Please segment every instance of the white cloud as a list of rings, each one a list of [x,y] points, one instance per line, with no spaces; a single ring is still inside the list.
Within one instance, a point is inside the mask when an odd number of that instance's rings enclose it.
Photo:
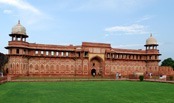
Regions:
[[[44,21],[50,20],[53,19],[49,16],[45,14],[35,7],[29,3],[25,0],[0,0],[0,4],[4,5],[0,8],[5,10],[3,10],[3,13],[7,14],[11,14],[14,18],[14,20],[21,20],[22,24],[26,26],[30,26],[31,28],[31,26],[36,28],[41,27],[39,28],[43,27],[43,20]],[[9,8],[14,11],[12,11],[8,10]],[[42,25],[40,25],[41,23]],[[25,22],[22,22],[23,21]]]
[[[146,31],[146,27],[142,25],[136,24],[131,24],[133,25],[123,26],[117,26],[106,28],[105,31],[108,32],[115,34],[116,33],[132,34],[145,34],[149,33]]]
[[[16,7],[16,8],[24,10],[30,11],[36,14],[41,14],[41,12],[37,9],[28,3],[23,0],[0,0],[0,3],[5,4]]]
[[[147,15],[142,17],[136,21],[138,23],[148,20],[154,17],[155,16],[149,15]]]
[[[4,10],[3,13],[7,14],[11,14],[12,12],[12,10]]]

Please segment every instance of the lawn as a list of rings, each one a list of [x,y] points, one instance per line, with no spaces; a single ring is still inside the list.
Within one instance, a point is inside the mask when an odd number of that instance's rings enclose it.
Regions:
[[[79,82],[10,82],[0,85],[0,103],[174,103],[174,85],[172,84],[163,83],[147,82],[141,82],[119,81],[81,81]]]

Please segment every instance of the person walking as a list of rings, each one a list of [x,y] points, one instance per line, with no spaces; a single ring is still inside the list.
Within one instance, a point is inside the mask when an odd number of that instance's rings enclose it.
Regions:
[[[121,73],[119,73],[119,79],[121,79]]]
[[[119,73],[117,72],[116,72],[116,77],[117,81],[119,77]]]

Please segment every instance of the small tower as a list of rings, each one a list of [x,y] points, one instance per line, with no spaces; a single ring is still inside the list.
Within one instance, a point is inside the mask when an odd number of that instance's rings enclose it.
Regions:
[[[26,55],[28,52],[27,48],[28,44],[28,42],[26,42],[26,38],[28,38],[28,34],[27,36],[25,27],[20,24],[20,21],[18,21],[18,24],[13,27],[12,30],[11,34],[8,35],[12,38],[7,47],[4,48],[8,49],[9,53],[7,54],[12,55],[10,54],[16,55],[14,54],[18,55],[20,54],[21,55]]]
[[[151,50],[157,50],[157,48],[158,44],[156,40],[152,35],[151,33],[150,37],[146,40],[146,46],[145,44],[146,50],[146,51]]]
[[[28,34],[27,36],[26,31],[25,27],[24,27],[20,24],[20,20],[19,20],[17,25],[15,25],[12,29],[12,30],[11,34],[8,35],[12,37],[12,41],[17,41],[26,42],[26,38],[28,38]]]
[[[25,27],[23,27],[20,23],[20,21],[18,21],[18,24],[13,27],[12,30],[11,34],[8,35],[12,38],[11,41],[8,42],[8,46],[4,48],[8,49],[8,55],[9,59],[8,64],[9,74],[12,75],[10,74],[17,75],[27,75],[28,71],[28,68],[26,64],[27,64],[29,60],[28,59],[28,48],[29,44],[30,43],[26,42],[26,38],[28,38],[28,34],[27,36]]]
[[[146,44],[144,45],[146,48],[146,71],[150,73],[150,72],[154,74],[158,74],[158,67],[159,67],[158,63],[160,62],[159,57],[161,54],[159,52],[158,47],[157,49],[158,45],[157,41],[152,35],[152,33],[149,38],[146,40]]]

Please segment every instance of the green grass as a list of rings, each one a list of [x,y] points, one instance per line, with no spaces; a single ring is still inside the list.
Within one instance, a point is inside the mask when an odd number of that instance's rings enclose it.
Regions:
[[[140,82],[118,81],[87,81],[85,82],[10,82],[0,85],[0,103],[174,103],[174,85],[172,84],[163,83],[145,82]]]

